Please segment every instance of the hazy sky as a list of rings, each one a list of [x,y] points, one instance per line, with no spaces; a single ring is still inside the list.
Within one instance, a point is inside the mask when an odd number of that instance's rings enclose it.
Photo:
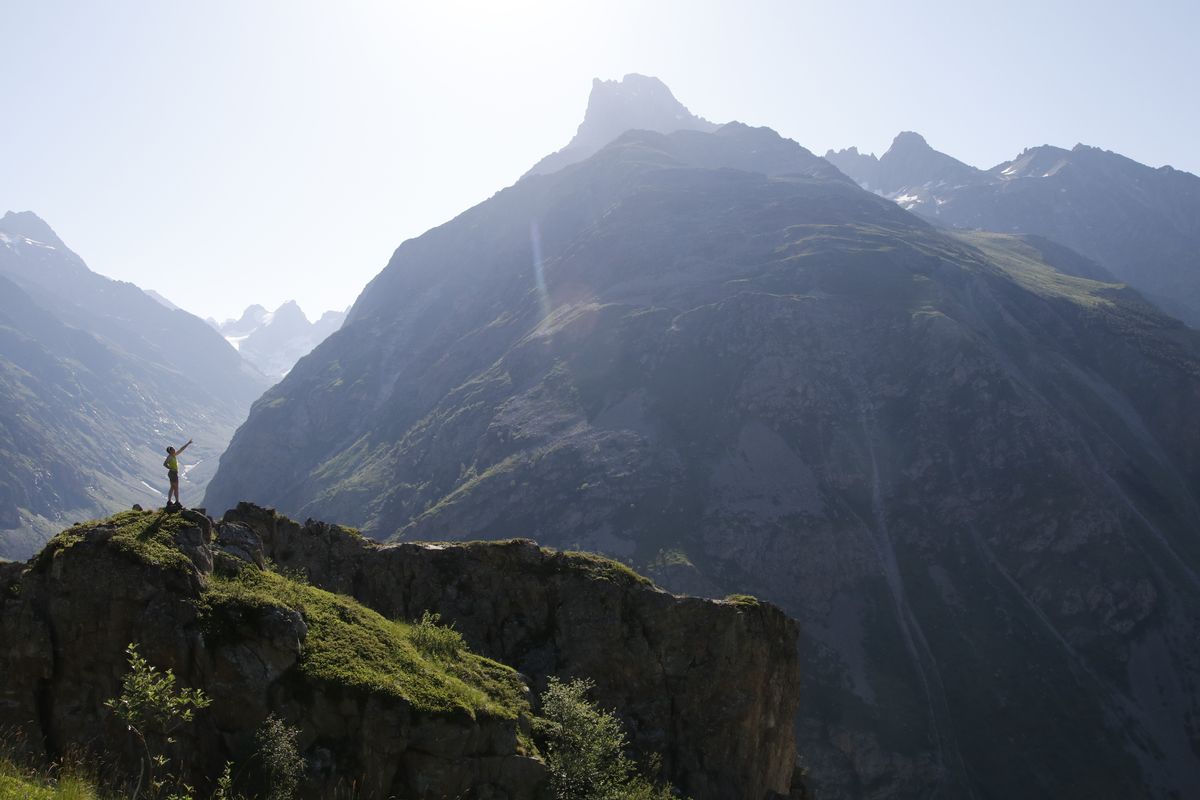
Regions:
[[[254,301],[272,307],[294,297],[310,316],[349,305],[400,244],[513,183],[535,160],[567,143],[582,117],[591,80],[639,72],[661,77],[693,112],[719,122],[733,119],[774,128],[816,152],[851,145],[881,154],[899,129],[920,130],[934,147],[986,168],[1032,145],[1086,143],[1118,151],[1156,167],[1165,163],[1200,174],[1200,11],[1198,2],[949,1],[709,2],[698,0],[327,2],[292,0],[121,1],[0,0],[0,209],[35,210],[97,271],[155,289],[194,313],[225,318]]]

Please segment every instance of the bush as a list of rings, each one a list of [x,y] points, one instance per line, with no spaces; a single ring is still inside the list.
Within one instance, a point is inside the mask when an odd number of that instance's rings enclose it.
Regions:
[[[125,650],[130,668],[123,681],[122,692],[118,697],[105,701],[105,705],[124,723],[139,745],[141,765],[133,796],[136,800],[145,784],[150,797],[165,796],[170,789],[170,797],[191,796],[191,788],[182,782],[171,769],[172,761],[166,751],[176,742],[172,734],[183,725],[191,722],[196,711],[211,705],[211,700],[199,689],[177,689],[173,670],[160,671],[139,654],[136,644],[130,643]]]
[[[586,698],[594,684],[589,680],[575,679],[565,684],[552,676],[542,697],[542,716],[536,722],[536,732],[544,743],[552,790],[557,800],[670,800],[676,796],[670,787],[657,785],[640,775],[634,763],[625,754],[628,742],[620,721],[613,713],[601,710]]]
[[[258,752],[265,772],[269,789],[265,800],[291,800],[304,773],[305,763],[299,752],[297,741],[299,729],[288,725],[281,719],[273,715],[268,717],[258,731],[256,737],[259,748]]]
[[[466,646],[460,633],[451,626],[445,626],[440,624],[441,615],[426,610],[419,621],[414,624],[412,639],[413,643],[426,655],[447,657],[454,656]]]

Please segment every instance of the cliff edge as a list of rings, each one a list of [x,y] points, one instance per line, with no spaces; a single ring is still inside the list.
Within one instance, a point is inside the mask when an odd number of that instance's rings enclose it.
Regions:
[[[173,670],[181,685],[202,688],[213,700],[178,741],[199,781],[218,773],[223,763],[248,759],[256,729],[271,714],[299,727],[308,796],[323,796],[353,783],[362,796],[534,798],[546,796],[546,769],[529,734],[536,711],[529,689],[542,690],[551,676],[592,678],[598,705],[618,711],[638,755],[662,754],[663,776],[692,798],[764,798],[788,794],[796,755],[792,726],[797,700],[796,626],[774,607],[745,598],[720,603],[668,594],[619,563],[588,554],[550,551],[527,542],[377,545],[340,526],[311,521],[302,525],[250,504],[241,504],[216,523],[201,513],[128,512],[65,530],[28,564],[7,564],[0,573],[0,728],[23,730],[30,755],[51,760],[70,750],[103,751],[122,734],[103,701],[120,693],[127,644],[134,641],[150,662]],[[461,633],[466,646],[452,654],[423,652],[412,633],[424,611],[438,613]]]

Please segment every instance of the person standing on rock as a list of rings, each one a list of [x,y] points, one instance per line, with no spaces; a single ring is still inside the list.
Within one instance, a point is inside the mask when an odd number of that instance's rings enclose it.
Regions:
[[[190,438],[187,443],[177,449],[170,446],[166,447],[167,457],[162,464],[167,468],[170,487],[168,492],[166,509],[170,510],[172,503],[171,499],[173,494],[176,507],[182,508],[179,493],[179,478],[177,457],[193,442]]]

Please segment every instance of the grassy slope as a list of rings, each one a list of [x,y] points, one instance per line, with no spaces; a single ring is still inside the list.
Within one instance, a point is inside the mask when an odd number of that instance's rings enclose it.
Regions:
[[[521,680],[511,668],[470,652],[453,633],[442,627],[439,639],[448,646],[429,646],[429,626],[389,620],[347,597],[336,595],[275,573],[246,566],[230,577],[215,575],[204,599],[212,619],[232,621],[258,608],[281,607],[302,613],[308,630],[299,669],[311,679],[360,688],[401,698],[420,710],[434,712],[464,711],[473,716],[479,712],[510,719],[529,711]]]

